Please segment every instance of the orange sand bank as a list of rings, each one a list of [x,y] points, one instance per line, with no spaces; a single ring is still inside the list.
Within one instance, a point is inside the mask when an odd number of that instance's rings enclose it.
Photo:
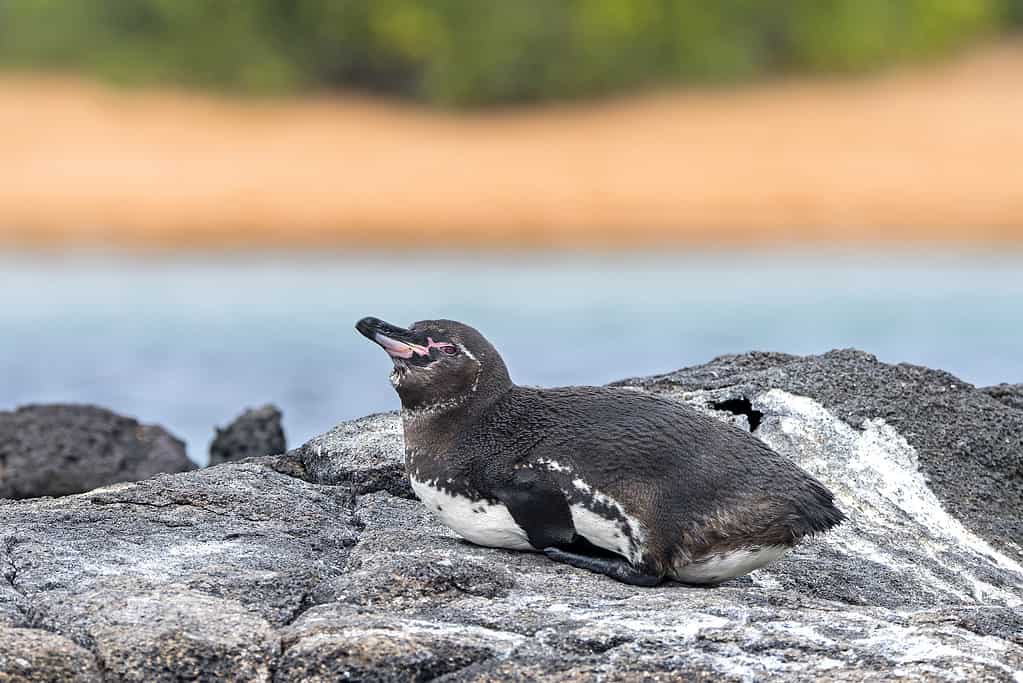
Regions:
[[[9,76],[0,78],[0,244],[109,243],[133,246],[403,245],[643,245],[677,243],[841,241],[1023,241],[1023,44],[978,52],[954,62],[861,81],[780,83],[737,90],[662,94],[607,103],[458,116],[354,98],[249,102],[178,93],[126,92],[77,81]]]

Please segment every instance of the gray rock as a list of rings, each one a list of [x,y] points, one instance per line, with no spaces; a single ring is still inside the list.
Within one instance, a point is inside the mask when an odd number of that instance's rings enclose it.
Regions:
[[[273,405],[265,405],[259,408],[246,410],[225,428],[217,428],[209,449],[209,466],[253,457],[282,454],[287,450],[281,411]]]
[[[184,443],[159,426],[145,425],[102,408],[85,405],[33,405],[19,408],[12,412],[0,412],[0,498],[21,498],[69,495],[116,482],[137,481],[165,472],[185,472],[195,468],[186,455]]]
[[[1023,383],[1017,384],[1009,384],[1004,383],[980,389],[993,398],[1004,404],[1023,411]]]
[[[336,603],[311,608],[296,623],[282,630],[283,656],[277,670],[277,681],[428,681],[455,672],[477,663],[508,656],[527,639],[515,632],[501,632],[474,626],[457,627],[449,623],[391,615],[375,615],[356,612]]]
[[[63,637],[44,631],[28,629],[13,629],[0,626],[0,681],[7,683],[34,683],[40,681],[55,683],[99,683],[102,679],[93,654]]]
[[[404,476],[400,420],[390,413],[343,424],[290,453],[112,487],[61,499],[0,502],[0,649],[57,654],[54,672],[79,665],[87,681],[94,665],[107,680],[225,679],[274,681],[723,680],[1023,680],[1023,572],[1014,540],[1001,535],[1019,515],[1007,475],[940,489],[928,473],[949,471],[928,432],[939,428],[970,477],[991,462],[1013,462],[1007,451],[973,454],[1015,419],[1014,409],[967,385],[952,389],[947,410],[966,410],[967,416],[943,415],[937,428],[929,411],[945,405],[940,386],[953,383],[944,373],[878,363],[862,353],[838,352],[811,359],[760,353],[726,358],[661,379],[635,381],[636,390],[654,390],[747,428],[831,486],[850,521],[834,532],[808,542],[776,564],[713,589],[671,584],[644,590],[551,562],[541,555],[473,546],[443,527],[412,497]],[[999,526],[970,501],[982,494],[1000,496],[1009,526]],[[981,409],[1004,412],[1001,421],[983,422]],[[901,381],[897,391],[878,384]]]
[[[142,683],[161,681],[267,681],[278,651],[278,638],[269,623],[236,600],[225,599],[195,590],[166,587],[146,592],[135,587],[129,592],[116,589],[99,589],[78,594],[49,625],[74,634],[94,651],[109,679]]]
[[[0,506],[0,540],[6,544],[7,563],[14,568],[12,586],[32,598],[33,623],[43,620],[68,633],[68,625],[60,622],[65,610],[55,608],[78,593],[98,590],[147,592],[173,584],[241,603],[274,625],[284,623],[303,606],[304,596],[343,565],[349,549],[357,540],[350,496],[343,488],[316,486],[258,465],[249,463],[212,468],[189,474],[163,475],[135,484],[123,484],[68,498]],[[8,515],[18,515],[18,525],[8,524]]]
[[[310,481],[326,484],[350,486],[357,495],[384,490],[396,496],[415,499],[404,466],[404,445],[401,421],[397,412],[375,414],[348,422],[341,423],[328,432],[313,439],[290,453],[303,464]]]

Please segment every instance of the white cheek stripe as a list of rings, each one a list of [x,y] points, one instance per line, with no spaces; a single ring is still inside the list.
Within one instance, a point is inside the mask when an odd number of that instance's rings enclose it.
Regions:
[[[469,393],[474,393],[477,391],[478,385],[483,368],[482,363],[466,348],[464,344],[458,343],[457,345],[465,355],[477,363],[477,369],[472,386]]]

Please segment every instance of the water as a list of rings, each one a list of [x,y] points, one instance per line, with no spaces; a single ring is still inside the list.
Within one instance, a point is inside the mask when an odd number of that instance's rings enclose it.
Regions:
[[[369,314],[400,324],[431,317],[458,318],[481,329],[502,352],[517,382],[529,384],[601,383],[624,377],[656,373],[706,361],[716,355],[758,349],[804,354],[853,345],[885,359],[944,368],[977,385],[1023,380],[1023,253],[728,252],[655,254],[392,254],[367,252],[318,256],[296,254],[148,257],[120,254],[0,255],[0,410],[31,402],[93,402],[166,427],[187,441],[192,458],[203,463],[214,424],[225,424],[244,408],[272,401],[283,409],[289,443],[296,445],[343,419],[398,406],[387,379],[390,363],[383,353],[352,330],[355,320]]]

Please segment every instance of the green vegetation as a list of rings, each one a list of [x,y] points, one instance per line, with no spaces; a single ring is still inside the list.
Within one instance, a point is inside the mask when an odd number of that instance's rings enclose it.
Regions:
[[[259,93],[311,88],[357,88],[398,94],[442,105],[472,105],[572,98],[667,83],[733,81],[786,71],[863,71],[897,61],[939,55],[1006,26],[1023,23],[1023,0],[528,0],[0,0],[0,63],[20,67],[69,69],[129,82],[170,82]]]

